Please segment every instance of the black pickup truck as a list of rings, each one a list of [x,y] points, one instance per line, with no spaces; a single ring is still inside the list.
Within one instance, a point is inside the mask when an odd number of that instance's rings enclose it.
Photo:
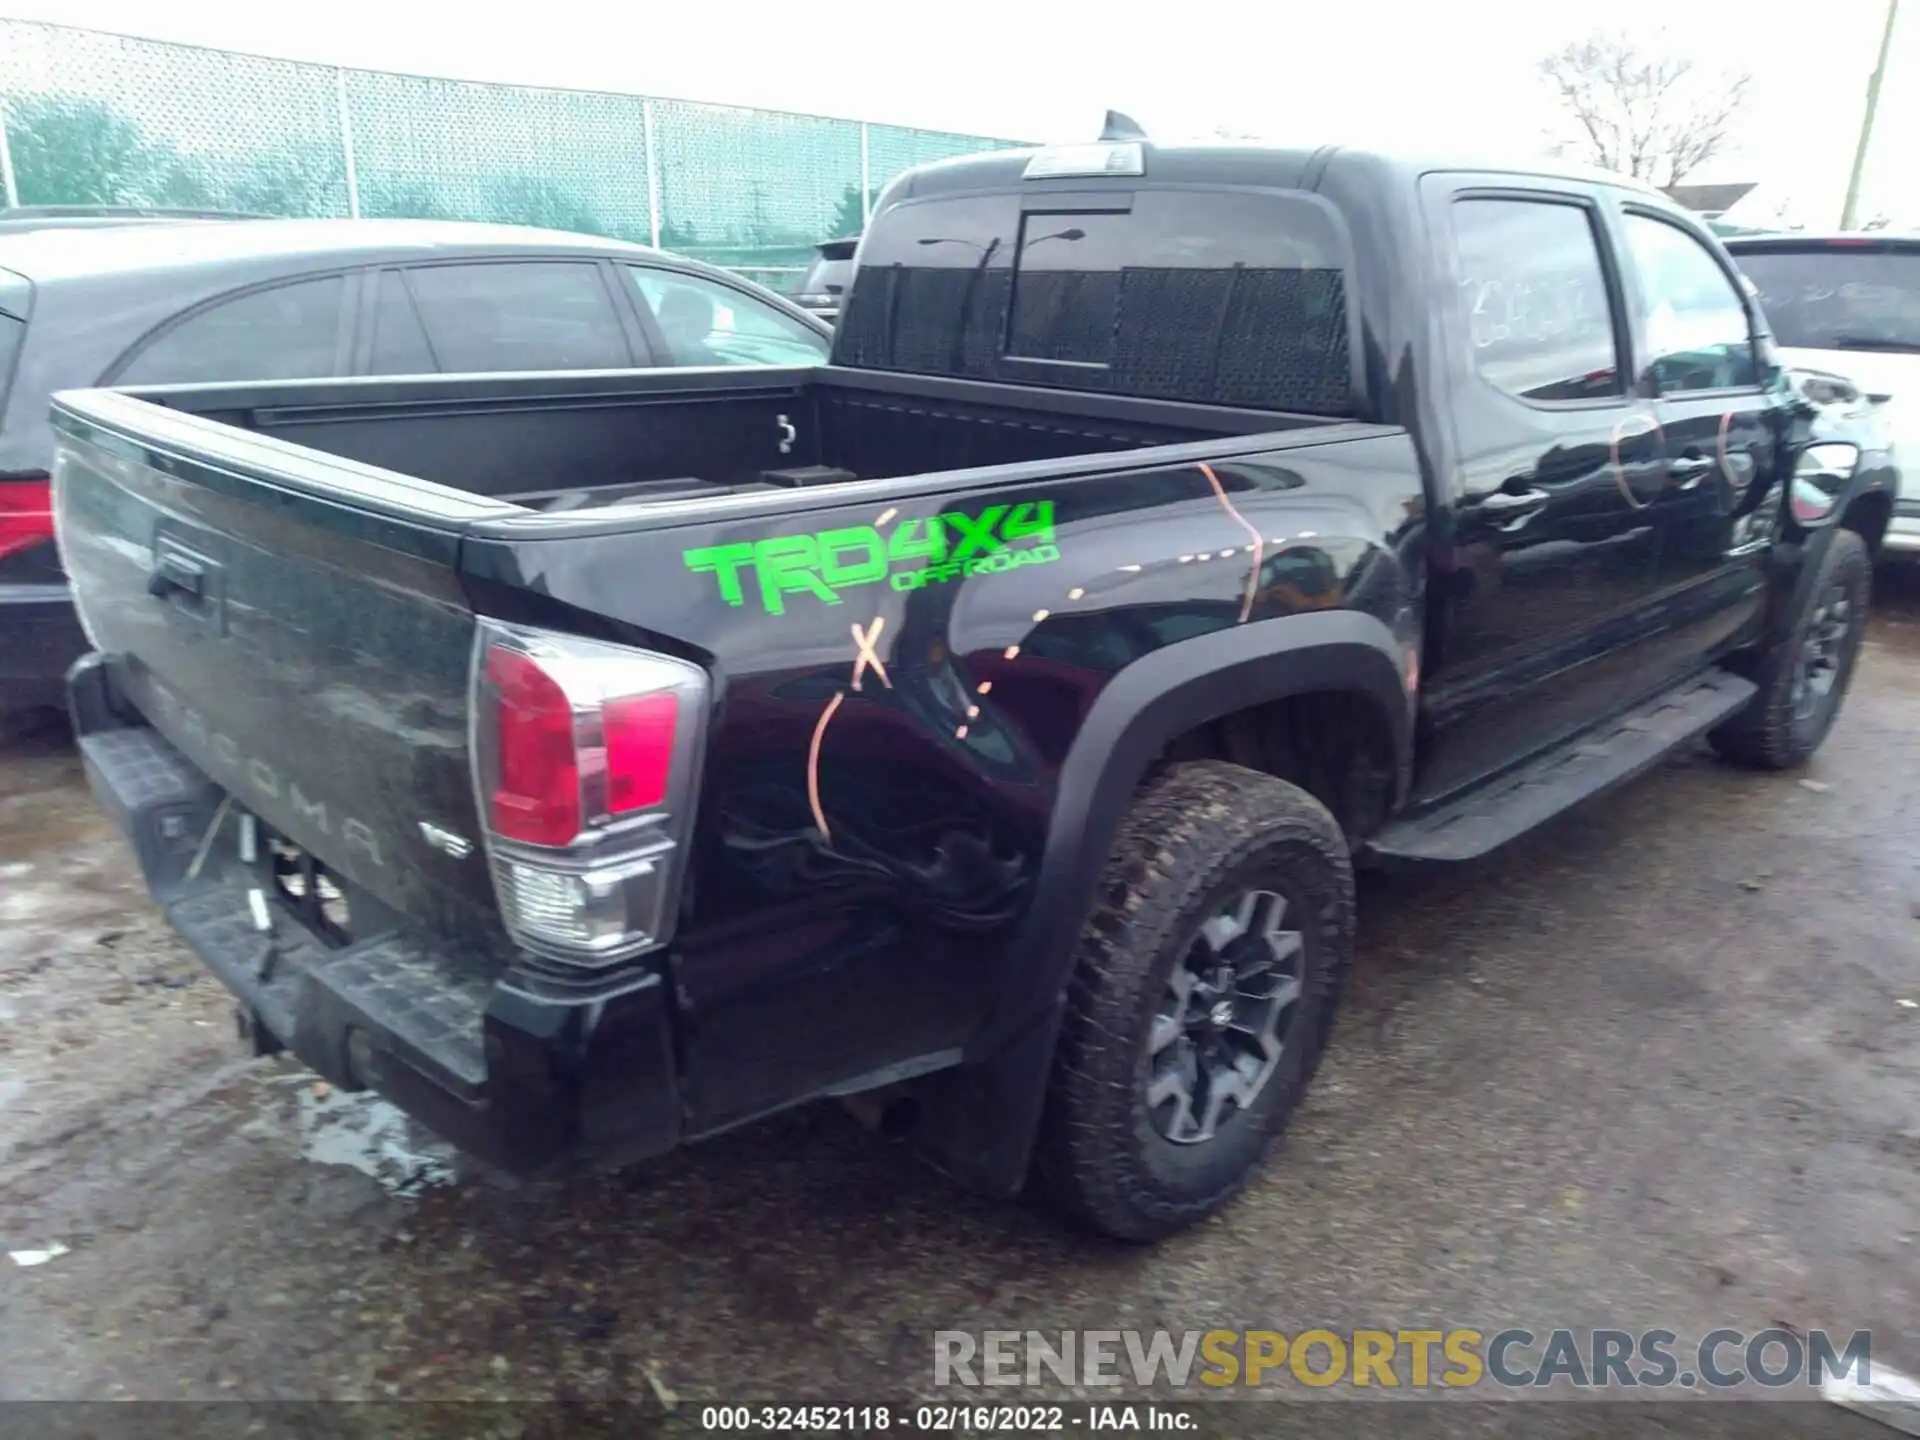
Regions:
[[[348,1087],[372,1087],[485,1160],[525,1170],[583,1156],[622,1163],[819,1096],[858,1097],[967,1185],[1012,1194],[1032,1175],[1073,1217],[1115,1236],[1148,1239],[1197,1221],[1236,1193],[1280,1135],[1322,1055],[1354,936],[1354,866],[1467,862],[1703,735],[1739,763],[1794,766],[1828,733],[1860,646],[1872,555],[1888,523],[1893,461],[1871,428],[1797,390],[1719,243],[1659,195],[1618,180],[1432,164],[1344,150],[1165,147],[1133,140],[977,157],[909,172],[880,199],[825,368],[348,380],[67,393],[56,400],[58,531],[92,647],[69,681],[85,764],[177,930],[239,997],[242,1033]]]

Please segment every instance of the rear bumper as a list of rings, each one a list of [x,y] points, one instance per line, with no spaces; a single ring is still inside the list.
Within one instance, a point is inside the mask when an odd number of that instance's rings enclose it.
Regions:
[[[485,973],[476,957],[443,946],[433,936],[392,931],[331,948],[284,905],[267,899],[272,937],[257,928],[252,910],[259,877],[238,859],[238,815],[218,788],[116,698],[102,657],[89,655],[73,672],[71,702],[87,777],[96,799],[128,835],[151,892],[182,939],[237,998],[244,1031],[264,1053],[284,1048],[343,1090],[372,1089],[451,1142],[495,1166],[523,1174],[576,1158],[623,1162],[658,1153],[678,1143],[681,1129],[667,986],[655,974],[616,993],[552,1000]]]
[[[65,673],[88,648],[67,587],[61,584],[0,584],[0,711],[62,705],[65,693]]]

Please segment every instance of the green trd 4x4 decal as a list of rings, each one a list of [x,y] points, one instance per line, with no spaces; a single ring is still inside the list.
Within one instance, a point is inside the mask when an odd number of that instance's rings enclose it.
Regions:
[[[732,607],[746,604],[745,574],[752,573],[758,600],[769,615],[784,615],[788,594],[808,594],[829,605],[842,603],[842,590],[886,581],[895,591],[909,591],[962,576],[989,574],[1060,559],[1054,540],[1054,501],[991,506],[975,515],[957,511],[903,522],[886,535],[874,526],[861,525],[683,551],[683,563],[695,573],[715,574],[722,599]]]

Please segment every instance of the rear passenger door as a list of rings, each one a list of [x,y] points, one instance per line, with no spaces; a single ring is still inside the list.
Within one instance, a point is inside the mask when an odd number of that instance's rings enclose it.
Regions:
[[[1459,174],[1435,174],[1422,185],[1439,286],[1440,373],[1432,378],[1451,432],[1453,462],[1439,483],[1451,497],[1450,526],[1435,526],[1419,796],[1433,799],[1521,761],[1632,702],[1640,685],[1645,610],[1657,590],[1656,532],[1651,511],[1664,477],[1653,406],[1635,392],[1630,377],[1626,300],[1599,197],[1571,184],[1564,191],[1526,188]]]
[[[630,314],[617,303],[606,268],[596,259],[541,258],[427,264],[381,271],[374,287],[359,370],[371,374],[441,373],[486,373],[619,369],[652,362],[634,330]]]

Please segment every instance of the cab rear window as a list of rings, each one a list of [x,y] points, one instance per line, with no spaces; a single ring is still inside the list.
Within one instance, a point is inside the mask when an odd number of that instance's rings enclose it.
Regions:
[[[1800,349],[1920,351],[1920,249],[1897,250],[1823,244],[1798,247],[1733,248],[1735,262],[1753,284],[1770,327],[1779,344]]]
[[[904,202],[877,216],[860,255],[860,270],[836,336],[836,363],[864,368],[1002,381],[1189,402],[1329,415],[1352,413],[1352,371],[1347,304],[1347,251],[1339,223],[1325,203],[1304,194],[1142,189],[1128,192],[1006,194]]]

